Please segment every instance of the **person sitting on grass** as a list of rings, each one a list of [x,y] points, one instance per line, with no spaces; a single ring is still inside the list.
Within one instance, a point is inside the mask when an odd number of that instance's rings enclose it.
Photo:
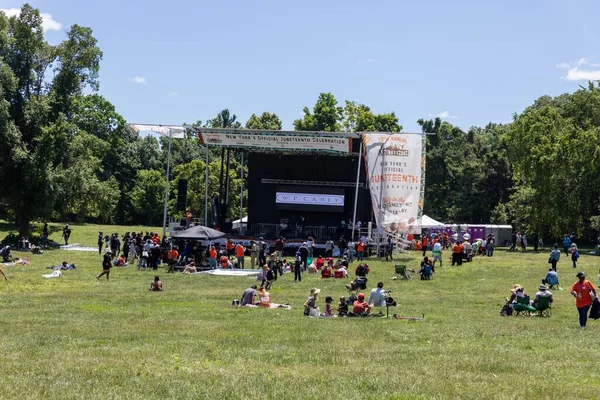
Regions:
[[[243,292],[241,306],[254,305],[255,305],[255,300],[254,300],[257,295],[257,290],[256,292],[257,287],[256,285],[252,285],[247,289]]]
[[[553,303],[553,296],[551,292],[549,291],[545,285],[540,285],[539,290],[536,294],[532,305],[536,308],[538,308],[539,299],[543,297],[548,297],[549,299],[549,303]]]
[[[339,317],[343,317],[347,316],[348,312],[348,305],[344,296],[341,296],[339,300],[338,308],[337,309],[338,315]]]
[[[383,288],[384,285],[382,281],[377,283],[377,288],[371,290],[369,299],[368,304],[373,307],[385,307],[386,305],[386,297]]]
[[[321,315],[324,317],[332,317],[334,316],[333,311],[331,305],[333,301],[332,297],[331,296],[327,296],[325,299],[325,310],[324,314]]]
[[[163,286],[161,281],[160,280],[159,276],[155,276],[153,281],[150,286],[150,291],[163,291]]]
[[[186,274],[192,274],[197,272],[196,264],[193,260],[192,262],[184,267],[183,273]]]
[[[369,272],[370,271],[368,266],[364,263],[360,263],[357,267],[355,271],[357,277],[366,277],[366,276]]]
[[[304,315],[306,316],[310,316],[310,311],[313,310],[318,310],[317,301],[318,294],[319,294],[321,290],[317,288],[312,288],[310,291],[310,295],[307,300],[304,304]]]
[[[550,286],[550,288],[554,287],[559,285],[558,273],[551,268],[549,268],[549,270],[545,278],[542,278],[542,284]]]
[[[431,277],[434,271],[433,265],[426,255],[421,263],[421,267],[419,271],[420,277],[421,275],[421,280],[427,280],[431,279]]]
[[[271,301],[271,297],[269,292],[264,288],[266,287],[261,287],[259,291],[259,307],[271,308],[270,307]]]
[[[321,270],[324,266],[325,265],[325,261],[322,255],[319,255],[316,260],[316,264],[315,265],[317,269],[317,270]]]
[[[365,301],[365,296],[363,293],[359,293],[357,299],[353,304],[353,308],[352,313],[358,316],[365,316],[369,314],[370,312],[371,306],[366,302]]]

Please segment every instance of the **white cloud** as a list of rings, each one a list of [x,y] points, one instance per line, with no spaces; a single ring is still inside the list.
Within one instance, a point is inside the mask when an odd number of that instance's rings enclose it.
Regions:
[[[370,58],[363,60],[358,60],[357,63],[361,64],[370,63],[374,63],[375,61],[374,59]]]
[[[132,78],[131,81],[138,84],[147,84],[147,81],[145,77],[135,76],[137,77]]]
[[[562,63],[556,64],[556,68],[562,69],[566,69],[570,68],[570,64],[564,62]]]
[[[585,58],[581,58],[577,61],[577,65],[579,66],[584,65],[589,63],[589,59],[584,57]]]
[[[574,67],[569,69],[565,78],[567,80],[573,81],[584,80],[588,81],[589,80],[593,81],[600,80],[600,69],[594,70],[589,70],[579,69],[578,67]]]
[[[62,24],[55,20],[51,14],[47,13],[41,13],[42,21],[42,27],[44,32],[51,31],[60,31],[62,28]],[[19,8],[13,8],[9,9],[0,9],[2,11],[9,17],[15,16],[19,16],[21,11]]]
[[[178,97],[180,94],[177,92],[169,92],[168,95],[170,97]]]
[[[443,111],[437,114],[429,114],[429,117],[433,117],[442,119],[446,120],[451,119],[458,119],[458,117],[454,115],[450,115],[452,114],[448,111]]]

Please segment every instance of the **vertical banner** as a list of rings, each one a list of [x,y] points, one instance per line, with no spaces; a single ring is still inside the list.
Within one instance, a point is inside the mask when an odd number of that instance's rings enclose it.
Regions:
[[[425,136],[420,134],[384,133],[364,133],[362,136],[367,174],[374,213],[379,230],[382,232],[382,228],[389,233],[420,233],[420,228],[417,221],[422,214],[424,186],[425,150],[424,142]]]

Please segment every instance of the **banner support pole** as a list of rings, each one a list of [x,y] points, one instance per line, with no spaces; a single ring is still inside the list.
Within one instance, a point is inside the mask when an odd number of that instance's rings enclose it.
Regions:
[[[358,160],[357,165],[357,171],[356,182],[355,193],[353,213],[352,226],[352,233],[351,240],[354,241],[354,237],[356,222],[357,207],[358,199],[359,184],[362,153],[363,145],[362,140],[362,136],[361,138]],[[360,236],[360,231],[359,234]]]
[[[206,160],[205,161],[205,200],[204,221],[204,226],[208,226],[208,197],[209,175],[209,152],[208,143],[205,143]]]
[[[167,166],[166,173],[166,179],[165,194],[164,201],[163,220],[162,235],[163,241],[166,234],[167,214],[167,210],[169,194],[169,186],[170,164],[171,149],[172,135],[172,129],[169,127],[168,146]]]

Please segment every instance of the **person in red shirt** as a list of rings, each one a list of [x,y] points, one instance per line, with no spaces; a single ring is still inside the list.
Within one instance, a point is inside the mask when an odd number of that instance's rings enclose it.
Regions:
[[[458,263],[458,265],[462,265],[462,255],[459,243],[457,242],[453,245],[452,252],[452,266],[453,266]]]
[[[369,313],[371,308],[367,302],[365,302],[365,296],[363,293],[359,293],[357,297],[357,299],[353,304],[353,308],[352,313],[358,315],[358,316],[365,315]]]
[[[595,288],[591,282],[587,280],[584,272],[577,273],[578,282],[574,283],[572,287],[571,293],[576,299],[576,306],[579,313],[580,326],[583,330],[586,326],[588,315],[588,311],[592,303],[592,295],[597,296]]]
[[[238,243],[235,247],[236,259],[237,257],[238,263],[238,268],[240,269],[244,269],[244,254],[246,249],[245,248],[241,243]]]
[[[425,233],[424,235],[423,233],[422,243],[423,257],[425,257],[426,253],[426,252],[428,249],[429,239],[427,235],[427,233]]]
[[[448,236],[447,232],[443,232],[442,239],[443,244],[443,248],[444,250],[448,249]]]
[[[191,224],[192,220],[192,214],[191,210],[188,209],[186,213],[186,228],[189,228]]]

